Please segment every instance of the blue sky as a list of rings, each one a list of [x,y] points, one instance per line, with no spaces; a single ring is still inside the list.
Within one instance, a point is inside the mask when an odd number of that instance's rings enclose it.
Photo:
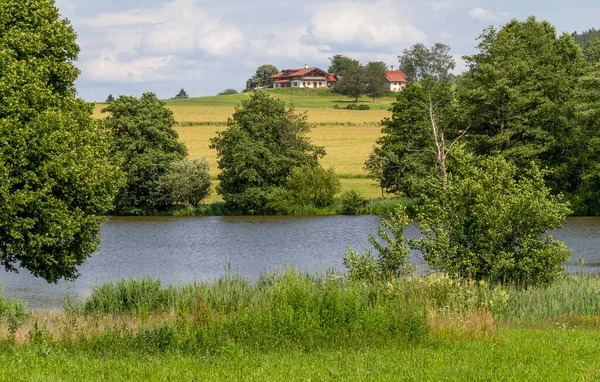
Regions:
[[[429,46],[436,42],[448,44],[457,60],[457,71],[464,69],[460,56],[476,53],[477,38],[488,25],[501,26],[513,17],[522,20],[531,15],[554,24],[558,33],[580,31],[599,27],[600,4],[590,0],[568,2],[551,0],[435,0],[429,1],[387,0],[361,1],[351,0],[321,1],[259,0],[249,1],[235,0],[105,0],[99,3],[85,0],[56,0],[56,4],[64,17],[70,19],[77,33],[81,51],[77,65],[82,72],[77,84],[79,95],[87,101],[103,101],[109,94],[138,96],[145,91],[152,91],[162,98],[171,98],[182,87],[192,96],[213,95],[227,88],[243,89],[246,81],[261,64],[270,63],[281,69],[309,65],[327,69],[330,57],[336,54],[345,54],[366,63],[370,61],[383,61],[396,67],[402,50],[420,42]]]

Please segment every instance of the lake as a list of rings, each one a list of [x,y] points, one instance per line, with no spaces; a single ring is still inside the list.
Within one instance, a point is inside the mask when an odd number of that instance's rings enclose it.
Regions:
[[[214,280],[224,275],[228,261],[233,270],[254,279],[265,271],[280,270],[292,265],[311,272],[324,272],[329,268],[344,271],[343,258],[348,244],[358,251],[368,246],[368,234],[375,233],[381,218],[373,216],[281,217],[113,217],[103,224],[101,248],[80,269],[81,276],[73,283],[61,282],[49,285],[24,271],[19,274],[0,272],[5,297],[16,297],[26,300],[32,309],[60,309],[66,296],[77,299],[88,297],[94,285],[124,277],[148,276],[161,279],[166,284]],[[600,273],[600,217],[576,217],[567,219],[564,229],[552,232],[555,237],[564,241],[573,251],[573,257],[567,264],[567,272],[578,272],[578,256],[584,257],[584,271],[588,273]],[[406,233],[407,237],[415,237],[419,234],[416,226],[408,226]],[[413,261],[423,266],[422,260],[418,257]]]

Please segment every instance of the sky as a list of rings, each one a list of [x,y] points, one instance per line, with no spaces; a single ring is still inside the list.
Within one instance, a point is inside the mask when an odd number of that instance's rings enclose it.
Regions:
[[[330,56],[343,54],[359,60],[364,64],[370,61],[383,61],[390,67],[398,68],[398,54],[418,42],[430,46],[437,42],[449,45],[457,63],[456,72],[462,72],[465,67],[462,56],[477,53],[477,39],[483,29],[491,25],[500,27],[513,18],[523,20],[532,15],[553,24],[559,33],[599,29],[600,3],[596,0],[565,1],[545,0],[442,0],[424,1],[396,0],[294,0],[102,0],[55,0],[63,17],[68,18],[78,34],[78,43],[81,49],[77,66],[82,73],[76,83],[79,96],[88,101],[104,101],[109,94],[138,96],[150,90],[162,98],[171,98],[183,87],[190,96],[214,95],[227,88],[242,90],[246,82],[261,64],[272,64],[281,69],[302,67],[306,64],[328,70]]]

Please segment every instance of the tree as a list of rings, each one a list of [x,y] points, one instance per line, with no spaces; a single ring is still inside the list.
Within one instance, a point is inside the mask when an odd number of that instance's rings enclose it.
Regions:
[[[273,87],[273,79],[269,78],[280,71],[273,65],[269,64],[265,64],[258,67],[254,76],[249,79],[246,84],[246,89],[251,90],[256,88],[269,87]]]
[[[189,98],[189,96],[185,89],[181,88],[180,90],[174,98],[177,99],[185,99]]]
[[[170,195],[170,198],[174,204],[181,204],[186,206],[195,207],[199,205],[203,199],[210,195],[211,189],[210,190],[211,183],[208,164],[205,158],[196,159],[190,160],[186,158],[184,160],[172,162],[170,166],[160,180],[160,187],[166,195]]]
[[[51,1],[37,0],[3,0],[0,9],[0,262],[8,271],[17,271],[17,266],[51,282],[56,282],[60,279],[74,280],[78,275],[77,268],[96,250],[100,240],[99,231],[105,213],[109,210],[119,177],[118,168],[108,160],[108,136],[90,116],[94,107],[77,98],[74,83],[79,73],[73,63],[77,58],[79,48],[76,43],[76,34],[68,21],[60,18],[60,14]]]
[[[446,162],[442,143],[448,140],[454,140],[467,129],[458,118],[453,87],[449,81],[440,82],[430,76],[419,83],[409,83],[403,92],[399,93],[396,102],[392,104],[392,118],[382,120],[382,137],[377,140],[377,145],[364,165],[372,177],[379,181],[381,187],[392,193],[413,197],[419,197],[428,192],[431,176],[443,177],[446,165],[440,163],[441,155]],[[435,123],[431,124],[433,115]]]
[[[337,93],[355,98],[355,102],[358,102],[358,97],[366,92],[366,79],[364,67],[357,62],[355,65],[347,68],[344,74],[337,82],[333,90]]]
[[[122,96],[101,111],[111,113],[102,123],[112,136],[112,156],[120,163],[125,175],[125,184],[120,188],[115,201],[115,213],[139,215],[149,211],[167,208],[172,202],[169,195],[164,193],[160,187],[160,179],[167,171],[174,161],[178,161],[186,157],[187,151],[183,143],[178,142],[178,133],[172,128],[175,123],[172,111],[165,106],[165,102],[160,101],[154,93],[144,93],[141,98]]]
[[[218,176],[220,183],[217,187],[217,192],[222,195],[227,206],[236,212],[246,214],[258,214],[267,212],[268,197],[274,188],[285,186],[287,178],[295,167],[306,165],[317,166],[319,158],[325,155],[323,147],[312,145],[306,135],[310,130],[306,114],[295,114],[294,108],[287,108],[283,101],[271,97],[265,92],[254,92],[248,100],[243,100],[229,120],[227,129],[217,133],[216,137],[211,139],[211,148],[217,150],[217,162],[221,172]]]
[[[533,16],[522,22],[512,20],[499,30],[492,27],[485,30],[480,38],[479,53],[465,58],[470,69],[459,81],[458,92],[460,103],[464,110],[464,114],[471,122],[470,138],[472,146],[479,155],[499,154],[513,162],[520,168],[524,168],[533,160],[553,171],[549,174],[549,186],[557,192],[572,190],[577,182],[577,168],[571,160],[575,142],[573,138],[572,91],[583,67],[584,62],[581,50],[567,33],[557,38],[555,28],[546,21],[538,22]]]
[[[109,94],[109,95],[106,100],[105,102],[108,103],[114,102],[115,99],[112,94]]]
[[[450,47],[441,43],[437,43],[428,50],[424,45],[419,43],[414,45],[409,49],[404,49],[403,54],[398,57],[400,65],[400,69],[405,73],[410,81],[419,81],[428,76],[432,76],[440,80],[445,80],[451,77],[450,71],[455,68],[455,62],[453,58],[449,53]]]
[[[582,51],[585,53],[592,44],[595,39],[600,39],[600,31],[594,28],[590,29],[580,33],[575,32],[571,35],[574,39],[576,43],[580,46]],[[587,53],[585,58],[588,58]]]
[[[328,73],[335,73],[344,75],[351,68],[355,67],[359,65],[359,61],[343,55],[337,54],[330,58],[330,65],[328,69]]]
[[[503,283],[508,282],[528,285],[549,283],[561,275],[570,252],[563,243],[546,234],[548,230],[560,228],[570,211],[560,196],[553,196],[544,181],[543,173],[533,164],[519,175],[516,166],[499,157],[489,157],[476,166],[469,163],[451,174],[446,189],[442,189],[440,182],[431,184],[435,189],[434,198],[426,198],[418,216],[420,230],[423,236],[410,242],[412,248],[421,251],[427,264],[434,269],[457,277]]]
[[[370,95],[375,103],[375,97],[381,96],[385,93],[387,80],[387,74],[386,76],[387,67],[385,63],[381,62],[369,62],[365,67],[364,72],[366,85],[365,86],[366,93]]]

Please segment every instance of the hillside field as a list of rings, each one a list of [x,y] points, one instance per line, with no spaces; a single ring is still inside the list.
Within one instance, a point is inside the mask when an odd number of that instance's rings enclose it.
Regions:
[[[393,96],[378,98],[375,103],[364,97],[359,99],[359,103],[368,104],[372,110],[359,110],[333,109],[334,104],[342,108],[354,101],[343,96],[331,94],[328,90],[298,89],[268,89],[269,94],[295,106],[298,112],[307,113],[308,120],[313,126],[310,136],[314,143],[325,147],[327,154],[320,163],[326,168],[333,167],[340,176],[343,189],[357,189],[369,198],[381,197],[381,191],[364,171],[364,163],[377,139],[381,134],[381,120],[391,116],[389,109],[394,100]],[[210,138],[214,137],[217,132],[225,129],[227,120],[232,114],[241,100],[249,98],[249,93],[171,100],[167,100],[167,106],[173,111],[177,124],[176,129],[182,142],[186,144],[191,158],[206,157],[209,163],[212,178],[216,179],[218,172],[215,151],[209,148]],[[103,118],[101,110],[107,105],[100,103],[95,106],[94,117]],[[220,197],[214,193],[208,201],[219,201]]]

